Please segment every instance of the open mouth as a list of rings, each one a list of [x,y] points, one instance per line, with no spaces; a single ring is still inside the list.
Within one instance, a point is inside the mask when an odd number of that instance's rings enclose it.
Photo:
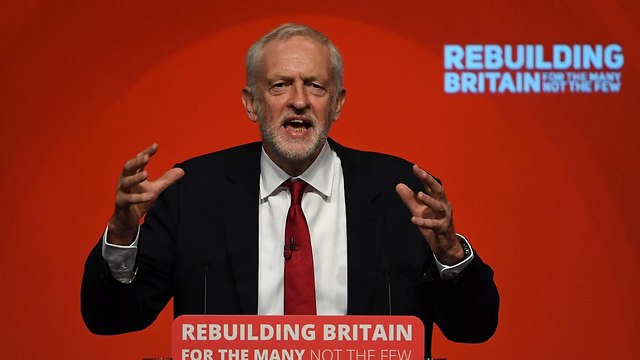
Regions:
[[[310,128],[312,127],[312,122],[308,120],[299,118],[292,118],[294,119],[290,119],[286,120],[283,124],[283,127],[287,130],[296,133],[300,133],[304,132]]]

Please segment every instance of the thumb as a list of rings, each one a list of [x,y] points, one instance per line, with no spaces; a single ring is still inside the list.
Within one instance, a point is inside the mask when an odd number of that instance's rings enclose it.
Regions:
[[[174,168],[167,171],[160,177],[155,181],[158,187],[158,192],[161,192],[176,182],[185,175],[184,169],[179,168]]]

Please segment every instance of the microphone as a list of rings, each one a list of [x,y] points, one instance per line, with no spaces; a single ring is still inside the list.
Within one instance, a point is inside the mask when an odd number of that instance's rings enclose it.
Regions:
[[[295,243],[293,236],[289,241],[289,244],[285,243],[287,242],[285,240],[284,251],[284,256],[285,260],[290,260],[293,254],[293,251],[298,250],[298,246]]]
[[[392,291],[391,284],[391,272],[390,268],[391,268],[388,257],[387,259],[385,256],[382,260],[382,269],[384,281],[386,282],[387,292],[388,311],[388,315],[392,315],[392,298],[391,289]]]
[[[391,281],[390,272],[389,270],[385,270],[384,276],[387,283],[388,301],[388,315],[392,315],[392,304],[391,285]]]
[[[208,262],[205,262],[204,273],[204,299],[203,314],[206,315],[207,315],[207,280],[208,266]]]

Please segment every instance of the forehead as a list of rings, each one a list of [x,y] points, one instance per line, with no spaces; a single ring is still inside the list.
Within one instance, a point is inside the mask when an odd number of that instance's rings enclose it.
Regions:
[[[327,47],[317,41],[307,37],[299,36],[295,36],[288,39],[272,41],[265,45],[262,51],[262,69],[267,77],[282,75],[301,75],[307,77],[323,77],[328,78],[330,70],[330,56]]]

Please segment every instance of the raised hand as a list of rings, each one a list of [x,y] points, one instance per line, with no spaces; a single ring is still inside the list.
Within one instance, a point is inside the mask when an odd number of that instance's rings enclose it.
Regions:
[[[416,225],[428,243],[432,251],[441,262],[446,265],[454,265],[464,259],[464,251],[454,231],[452,212],[452,207],[448,201],[443,187],[436,181],[434,177],[415,164],[412,171],[424,185],[424,191],[414,192],[402,182],[396,186],[396,191],[412,214],[411,222]]]
[[[141,219],[152,206],[162,191],[184,176],[184,171],[179,168],[174,168],[166,172],[160,177],[153,181],[148,180],[148,173],[144,168],[149,163],[151,158],[158,151],[158,145],[154,143],[131,159],[126,162],[120,176],[116,192],[115,211],[109,222],[108,243],[119,245],[128,245],[133,242],[138,225]]]

